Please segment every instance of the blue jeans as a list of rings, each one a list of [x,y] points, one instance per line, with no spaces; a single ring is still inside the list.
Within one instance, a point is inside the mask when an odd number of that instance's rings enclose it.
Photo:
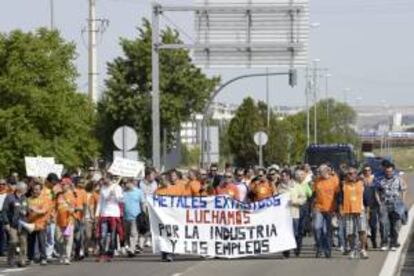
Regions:
[[[297,255],[301,252],[302,244],[302,235],[303,237],[300,227],[300,219],[298,218],[293,218],[293,229],[296,242],[297,246],[295,252]]]
[[[74,235],[75,251],[75,256],[77,257],[81,257],[83,254],[84,256],[84,250],[83,252],[85,241],[85,223],[81,221],[77,220],[76,219]]]
[[[101,233],[100,244],[100,256],[105,255],[110,256],[112,257],[117,246],[116,239],[117,232],[116,231],[116,227],[111,227],[109,221],[103,221],[101,224],[100,229]]]
[[[47,227],[46,247],[46,252],[47,258],[51,258],[53,254],[55,247],[55,238],[56,224],[54,223],[50,223]]]
[[[381,239],[381,243],[384,239],[383,234],[384,233],[383,226],[383,222],[381,221],[381,217],[380,208],[378,207],[374,207],[369,209],[369,224],[371,235],[371,241],[376,242],[377,234],[377,227],[379,223],[379,231]]]
[[[338,245],[339,247],[343,247],[345,250],[347,247],[347,245],[345,220],[343,216],[338,215]]]
[[[0,255],[3,256],[6,250],[7,244],[7,237],[6,233],[4,229],[4,225],[3,222],[0,222]]]
[[[320,212],[315,210],[313,213],[313,225],[316,244],[317,250],[318,253],[323,252],[330,255],[331,253],[331,249],[332,227],[332,214],[330,213]]]
[[[390,246],[395,246],[398,242],[398,236],[399,218],[397,213],[393,210],[392,206],[382,206],[380,211],[381,215],[381,221],[383,226],[382,229],[382,240],[381,245],[384,246],[388,245],[389,237],[390,239]]]

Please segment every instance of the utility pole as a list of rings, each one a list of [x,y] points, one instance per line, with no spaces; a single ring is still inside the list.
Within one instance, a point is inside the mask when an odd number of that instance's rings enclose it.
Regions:
[[[329,78],[333,76],[329,73],[326,73],[325,76],[325,97],[327,102],[326,103],[326,115],[329,120],[329,107],[330,109],[329,102],[329,85],[328,87]]]
[[[270,109],[269,92],[269,71],[267,67],[266,70],[266,95],[267,113],[267,128],[269,132],[270,126]]]
[[[154,5],[152,12],[152,156],[153,166],[157,169],[161,169],[160,162],[160,108],[160,99],[159,76],[159,48],[160,44],[159,37],[159,17],[160,13],[158,5]]]
[[[97,42],[96,38],[98,30],[96,23],[97,23],[96,16],[96,0],[89,0],[89,6],[88,29],[88,96],[92,102],[97,102],[97,84],[98,78],[97,80],[98,75],[97,68]]]
[[[55,25],[54,22],[54,0],[50,0],[50,30],[53,31],[55,27],[53,26]]]

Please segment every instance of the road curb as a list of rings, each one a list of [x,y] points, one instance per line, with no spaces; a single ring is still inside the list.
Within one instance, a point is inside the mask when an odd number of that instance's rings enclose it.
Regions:
[[[380,272],[379,276],[387,276],[396,275],[399,270],[399,267],[402,254],[405,249],[410,232],[413,225],[414,217],[414,204],[410,209],[408,216],[408,220],[407,224],[401,227],[399,234],[399,243],[402,245],[394,252],[389,252],[384,263]]]

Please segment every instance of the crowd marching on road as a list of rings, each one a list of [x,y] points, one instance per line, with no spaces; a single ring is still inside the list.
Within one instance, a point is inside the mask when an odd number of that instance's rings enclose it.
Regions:
[[[53,261],[68,265],[73,261],[80,261],[86,257],[95,256],[99,262],[111,261],[118,254],[134,257],[141,253],[145,247],[151,247],[151,238],[148,214],[147,198],[153,194],[168,196],[186,196],[193,197],[215,195],[225,195],[242,202],[260,201],[278,194],[289,194],[291,215],[293,219],[293,231],[297,246],[293,252],[285,251],[282,256],[289,258],[291,253],[300,257],[303,236],[313,234],[315,241],[315,257],[331,258],[333,246],[352,259],[367,259],[369,248],[380,248],[384,251],[398,248],[398,227],[406,218],[406,210],[403,202],[406,185],[391,162],[383,161],[381,172],[374,174],[370,166],[364,165],[360,171],[356,168],[343,166],[336,172],[327,164],[323,164],[313,172],[308,164],[280,168],[276,164],[268,168],[234,168],[228,164],[222,173],[216,164],[211,165],[209,171],[202,169],[193,169],[183,172],[175,169],[162,173],[147,167],[143,179],[119,178],[106,173],[100,178],[95,177],[96,173],[89,172],[84,175],[67,174],[60,178],[51,172],[46,179],[30,178],[20,178],[16,173],[0,181],[0,254],[7,254],[8,265],[23,267],[37,262],[44,266]],[[173,254],[162,253],[163,261],[173,261]]]

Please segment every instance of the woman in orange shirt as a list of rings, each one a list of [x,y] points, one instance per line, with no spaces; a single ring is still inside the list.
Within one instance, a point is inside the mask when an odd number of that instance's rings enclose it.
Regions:
[[[368,257],[366,250],[367,236],[366,237],[367,224],[364,216],[360,216],[364,211],[363,201],[364,185],[362,181],[358,177],[357,170],[351,167],[348,171],[346,179],[343,186],[343,196],[342,211],[344,215],[348,243],[351,247],[350,258],[353,259],[360,255],[363,259],[367,259]],[[356,241],[357,234],[362,248],[358,251],[358,244]]]
[[[36,243],[38,246],[38,250],[40,254],[40,261],[41,265],[47,265],[46,246],[46,231],[47,223],[50,214],[49,209],[49,198],[42,196],[42,191],[43,187],[40,182],[34,182],[32,186],[32,196],[27,200],[28,208],[28,215],[27,219],[28,223],[33,223],[35,226],[35,230],[29,234],[28,241],[28,257],[30,261],[34,261],[35,253],[35,249]]]
[[[56,195],[56,221],[57,227],[56,231],[57,241],[59,245],[59,253],[61,257],[60,262],[69,265],[72,251],[74,232],[75,215],[76,199],[73,189],[72,185],[72,181],[68,178],[64,178],[61,183],[62,188],[62,192]]]

